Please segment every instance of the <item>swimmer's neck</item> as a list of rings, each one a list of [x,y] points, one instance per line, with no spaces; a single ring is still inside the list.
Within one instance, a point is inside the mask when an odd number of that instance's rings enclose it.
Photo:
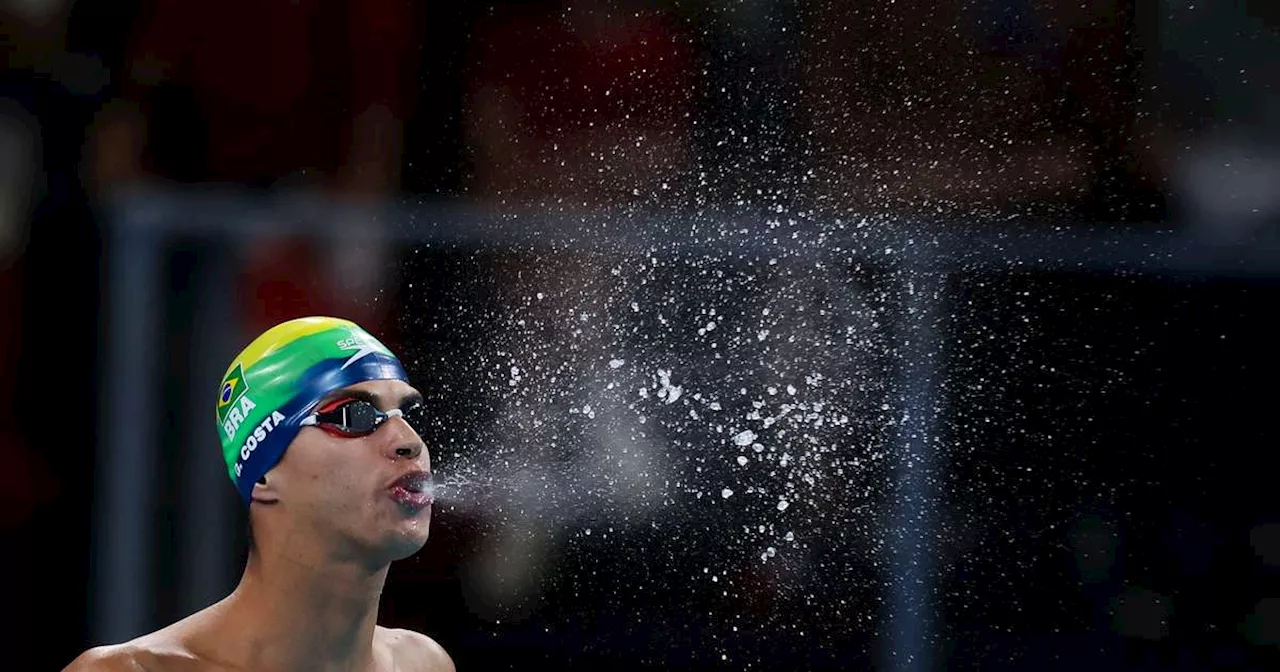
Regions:
[[[272,553],[257,549],[250,557],[239,585],[224,602],[227,624],[245,644],[246,662],[251,669],[275,670],[358,671],[375,669],[374,638],[380,598],[389,565],[371,567],[351,560],[310,561],[288,553]]]

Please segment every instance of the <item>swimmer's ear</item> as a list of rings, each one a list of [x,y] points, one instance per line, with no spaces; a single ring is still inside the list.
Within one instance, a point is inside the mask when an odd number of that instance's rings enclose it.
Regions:
[[[273,504],[279,501],[279,497],[270,478],[265,475],[255,483],[251,495],[251,497],[254,502],[266,504]]]

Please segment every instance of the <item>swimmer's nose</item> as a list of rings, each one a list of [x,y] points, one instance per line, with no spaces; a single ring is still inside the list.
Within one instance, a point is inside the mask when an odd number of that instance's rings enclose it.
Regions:
[[[389,443],[392,448],[392,456],[396,459],[416,459],[425,452],[425,446],[421,438],[403,418],[398,417],[391,420],[389,429],[394,437]]]
[[[415,459],[424,452],[424,447],[420,441],[417,442],[404,444],[396,448],[395,455],[400,458]]]
[[[431,471],[431,462],[430,455],[424,443],[415,433],[412,440],[398,445],[395,451],[395,459],[414,460],[419,462],[423,470],[427,471]]]

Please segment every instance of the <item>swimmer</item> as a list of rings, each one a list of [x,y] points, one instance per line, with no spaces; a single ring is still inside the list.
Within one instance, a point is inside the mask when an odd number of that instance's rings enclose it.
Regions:
[[[351,321],[310,316],[285,322],[266,331],[234,358],[221,383],[216,403],[216,423],[229,475],[249,513],[250,551],[239,585],[224,599],[164,628],[124,643],[94,647],[79,655],[63,672],[198,670],[316,671],[455,671],[451,657],[431,638],[416,632],[376,625],[378,606],[390,563],[416,553],[428,539],[432,499],[430,457],[421,438],[422,396],[409,383],[400,362],[383,344]]]

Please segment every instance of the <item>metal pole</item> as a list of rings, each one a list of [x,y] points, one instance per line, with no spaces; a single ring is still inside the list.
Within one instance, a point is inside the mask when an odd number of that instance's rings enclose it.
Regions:
[[[146,632],[153,617],[153,539],[154,489],[156,457],[157,316],[161,309],[158,284],[160,259],[158,240],[148,231],[124,221],[113,221],[107,233],[107,310],[103,312],[103,375],[100,432],[94,479],[94,496],[89,637],[94,644],[121,642]]]
[[[900,269],[903,275],[903,311],[898,342],[900,369],[901,402],[897,419],[895,480],[896,486],[889,537],[888,632],[879,668],[907,672],[928,670],[936,667],[932,654],[934,569],[929,541],[932,537],[936,499],[935,432],[942,399],[938,379],[942,346],[938,322],[943,316],[946,276],[929,244],[904,245],[905,258]]]
[[[239,503],[227,474],[216,436],[213,407],[217,386],[233,353],[231,349],[239,337],[233,297],[234,268],[224,235],[203,242],[193,285],[197,293],[191,325],[187,325],[191,339],[185,389],[186,404],[182,467],[182,518],[184,525],[180,528],[178,608],[184,617],[214,603],[230,592],[236,582],[235,508]]]

